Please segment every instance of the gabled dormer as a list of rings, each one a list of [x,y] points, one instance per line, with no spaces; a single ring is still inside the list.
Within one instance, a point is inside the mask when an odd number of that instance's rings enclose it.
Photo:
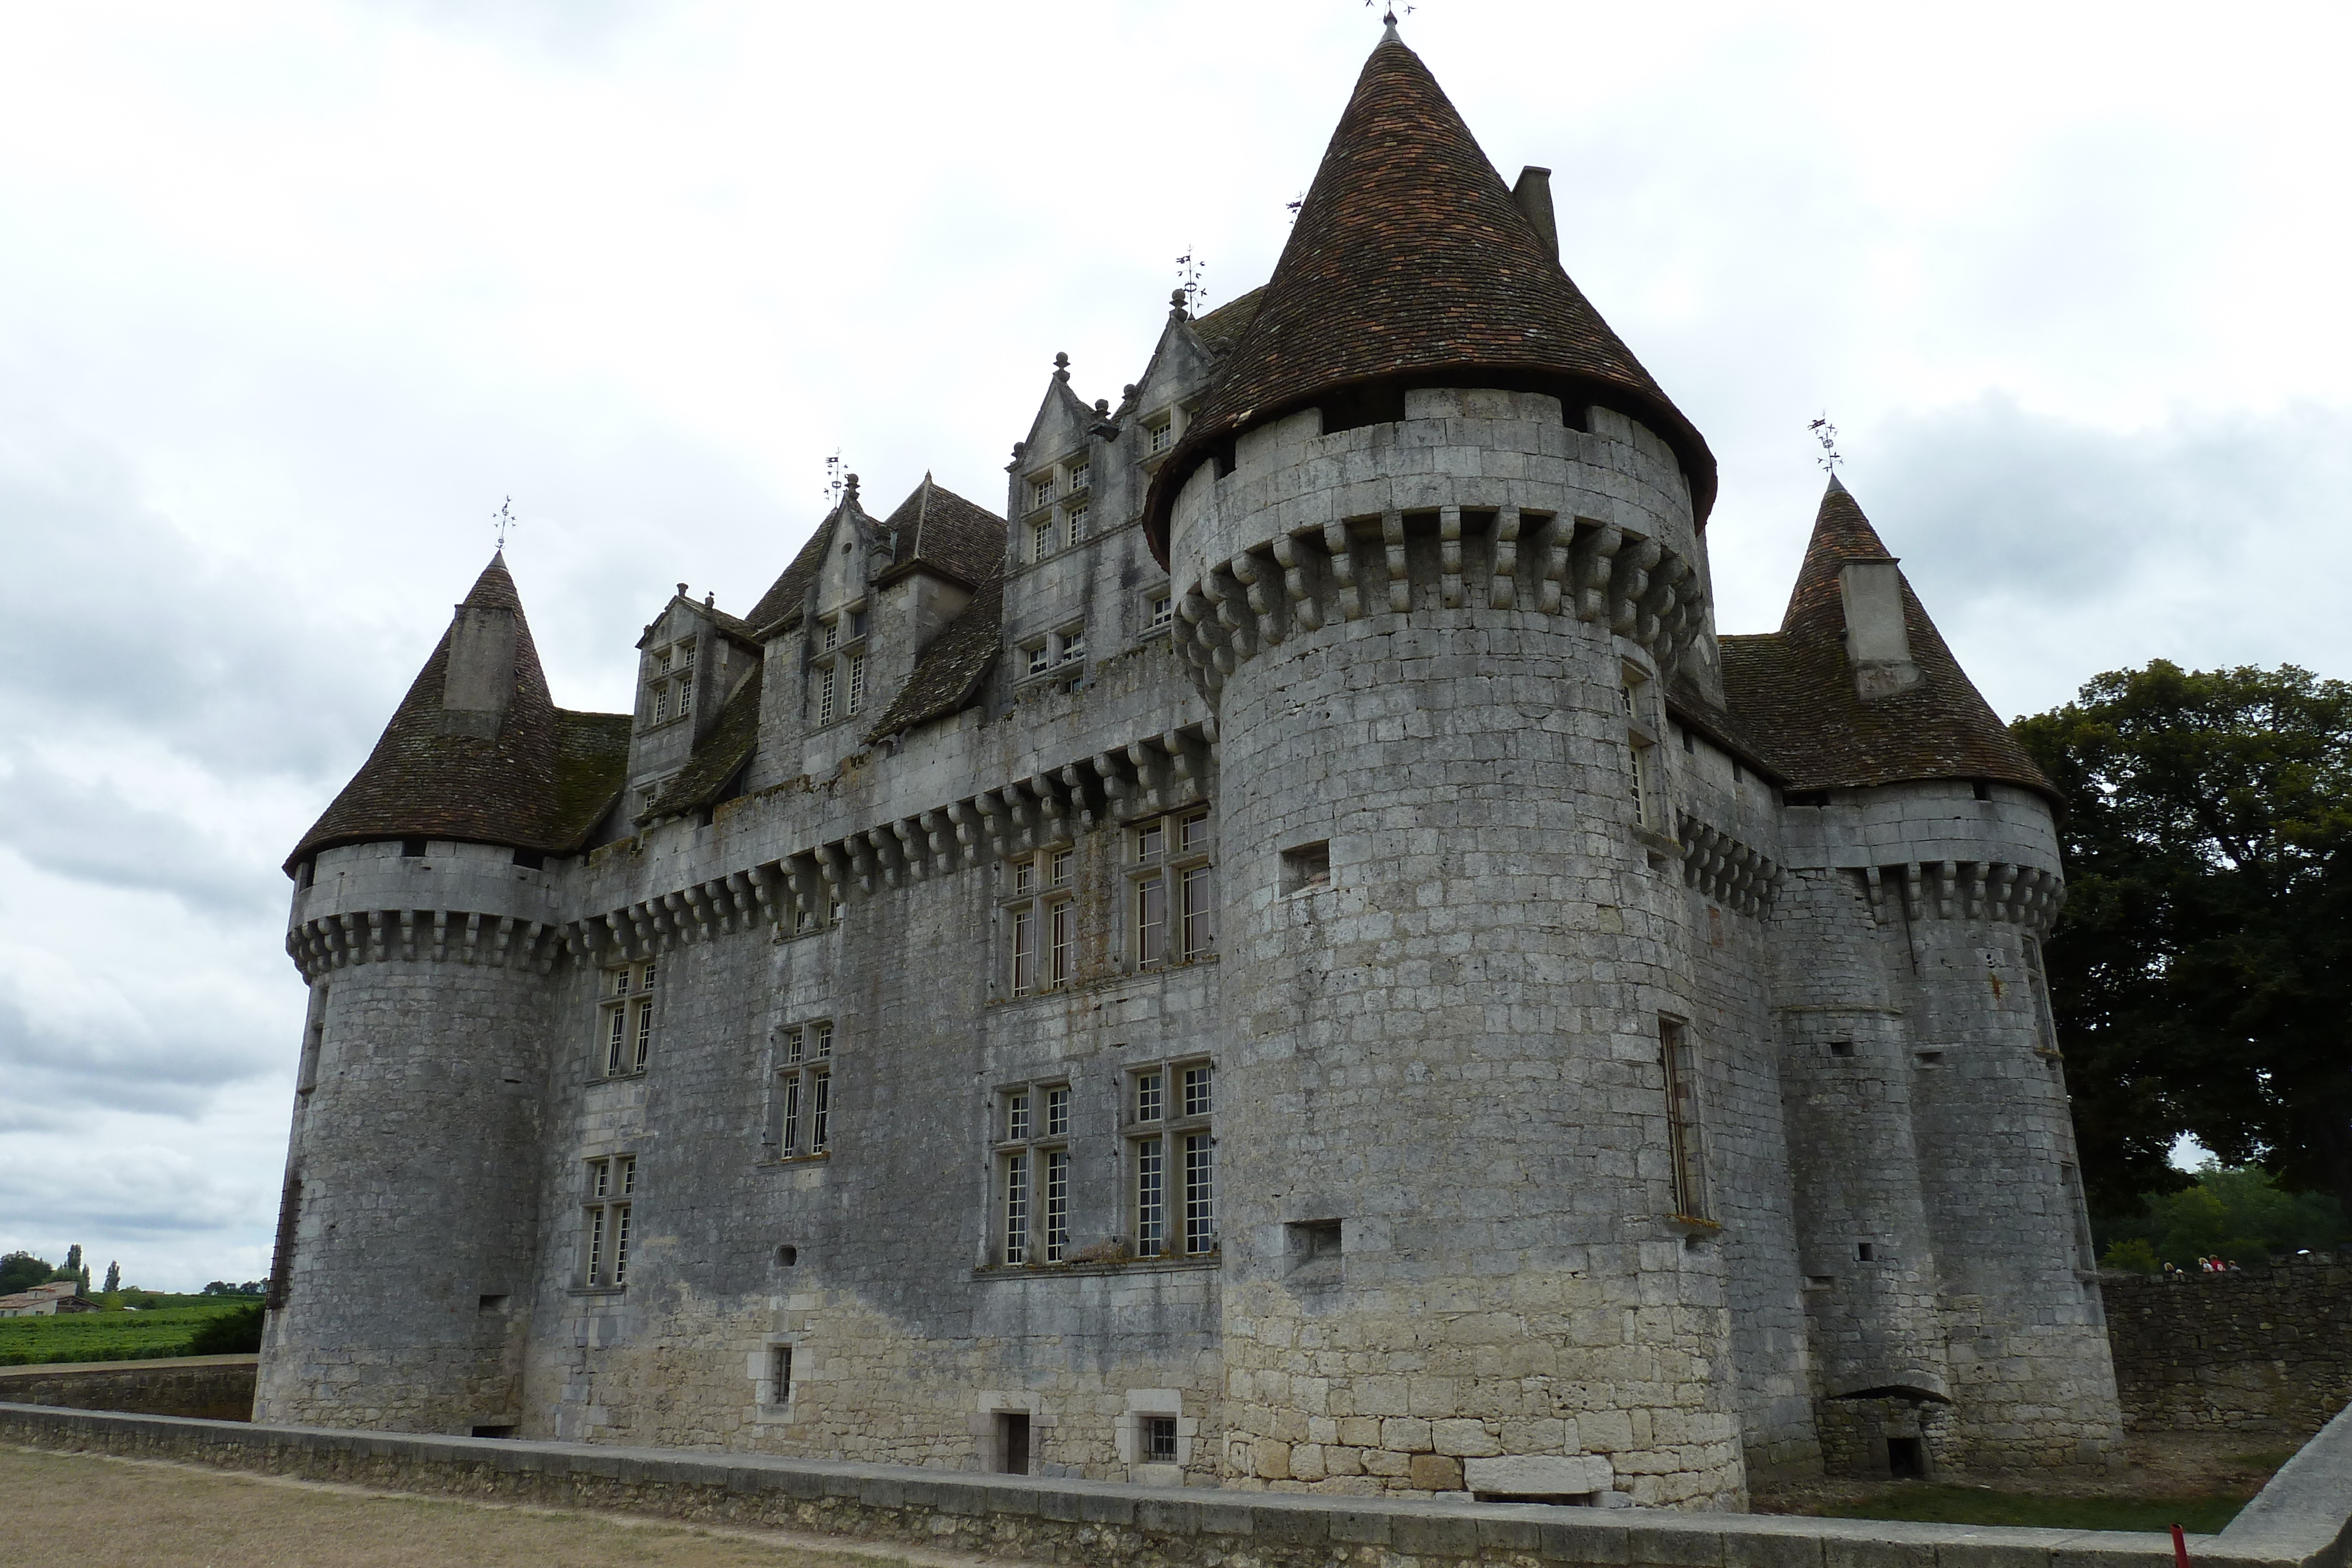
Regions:
[[[725,706],[759,668],[761,649],[747,622],[717,609],[713,595],[696,601],[684,583],[647,626],[637,645],[640,656],[629,772],[630,792],[624,813],[634,822],[653,810],[667,783],[681,772],[719,722]]]
[[[1107,520],[1097,517],[1097,480],[1102,470],[1097,459],[1104,439],[1118,434],[1107,401],[1090,407],[1071,389],[1068,355],[1056,354],[1055,371],[1026,439],[1015,445],[1009,468],[1008,517],[1015,520],[1009,542],[1012,570],[1042,562],[1063,550],[1085,544]]]

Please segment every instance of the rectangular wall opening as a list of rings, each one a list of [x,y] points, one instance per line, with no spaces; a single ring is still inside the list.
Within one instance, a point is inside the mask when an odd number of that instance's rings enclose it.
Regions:
[[[1917,1437],[1890,1437],[1887,1440],[1888,1463],[1891,1475],[1898,1479],[1924,1479],[1927,1471],[1924,1440]]]
[[[1281,852],[1281,891],[1286,894],[1328,887],[1330,881],[1330,858],[1328,841],[1296,846]]]
[[[1146,1461],[1158,1464],[1174,1464],[1178,1458],[1178,1438],[1177,1417],[1170,1416],[1148,1416],[1143,1418]]]
[[[1026,1475],[1031,1471],[1031,1417],[1026,1412],[1001,1412],[996,1415],[998,1469],[1001,1473]]]

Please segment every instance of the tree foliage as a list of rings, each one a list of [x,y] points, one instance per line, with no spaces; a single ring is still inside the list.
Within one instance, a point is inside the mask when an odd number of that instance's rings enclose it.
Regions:
[[[2243,1265],[2258,1264],[2271,1256],[2305,1250],[2334,1250],[2352,1239],[2352,1226],[2337,1200],[2321,1193],[2285,1193],[2259,1167],[2229,1168],[2208,1164],[2185,1190],[2145,1195],[2145,1213],[2097,1221],[2105,1266],[2153,1273],[2165,1262],[2189,1269],[2201,1258],[2218,1255]]]
[[[16,1293],[48,1281],[54,1272],[52,1264],[27,1251],[11,1251],[0,1259],[0,1295]]]
[[[2166,1158],[2179,1134],[2190,1133],[2226,1165],[2258,1164],[2288,1190],[2328,1192],[2352,1208],[2352,686],[2291,666],[2189,673],[2163,661],[2099,676],[2065,706],[2017,722],[2016,733],[2063,794],[2069,903],[2045,953],[2094,1208],[2111,1214],[2138,1209],[2142,1194],[2176,1190],[2187,1182]]]

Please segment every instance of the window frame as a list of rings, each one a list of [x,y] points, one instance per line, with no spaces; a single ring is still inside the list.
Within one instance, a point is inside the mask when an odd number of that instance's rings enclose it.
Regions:
[[[826,1014],[778,1028],[773,1036],[770,1078],[770,1099],[763,1136],[767,1158],[775,1164],[824,1158],[831,1155],[834,1087],[837,1069],[839,1032],[835,1019]]]
[[[1142,972],[1199,962],[1216,954],[1217,896],[1215,826],[1213,810],[1203,802],[1123,824],[1125,909],[1130,919],[1125,935],[1124,961],[1129,972]]]
[[[858,716],[868,706],[867,643],[868,619],[864,600],[847,603],[818,618],[805,658],[814,689],[810,697],[810,728],[821,729]]]
[[[1072,1145],[1072,1086],[1067,1077],[1056,1076],[997,1085],[991,1094],[989,1263],[1004,1269],[1064,1265],[1072,1260],[1071,1220],[1076,1167]]]
[[[1134,1257],[1150,1260],[1197,1262],[1218,1258],[1222,1249],[1216,1199],[1215,1061],[1209,1054],[1192,1053],[1129,1066],[1121,1080],[1121,1210],[1124,1233]],[[1196,1182],[1196,1172],[1205,1175],[1205,1183]]]
[[[595,1033],[592,1049],[591,1081],[604,1082],[643,1076],[648,1070],[651,1046],[657,1031],[660,960],[656,955],[599,966]]]
[[[1660,1081],[1667,1123],[1670,1187],[1669,1217],[1684,1223],[1713,1228],[1719,1224],[1713,1216],[1705,1154],[1703,1105],[1699,1094],[1701,1069],[1688,1020],[1662,1013],[1658,1019]]]
[[[1013,999],[1023,999],[1066,989],[1076,983],[1081,974],[1083,927],[1079,898],[1077,846],[1066,841],[1003,860],[998,904],[1003,936],[1005,995]]]
[[[639,1189],[636,1178],[638,1156],[635,1152],[612,1152],[585,1160],[582,1232],[574,1288],[585,1291],[619,1291],[626,1289],[634,1204]]]

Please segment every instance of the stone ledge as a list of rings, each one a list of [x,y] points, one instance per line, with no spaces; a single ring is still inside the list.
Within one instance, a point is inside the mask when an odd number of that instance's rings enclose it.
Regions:
[[[1469,1564],[1575,1563],[1617,1568],[2171,1568],[2170,1540],[2157,1534],[1885,1524],[1873,1521],[1181,1490],[746,1455],[251,1425],[0,1403],[0,1441],[41,1448],[125,1454],[425,1494],[451,1494],[950,1547],[1014,1559],[1091,1567],[1143,1563],[1179,1568],[1450,1568]],[[2192,1558],[2225,1559],[2236,1568],[2342,1568],[2340,1533],[2332,1555],[2309,1550],[2302,1529],[2273,1555],[2263,1541],[2193,1537]]]

